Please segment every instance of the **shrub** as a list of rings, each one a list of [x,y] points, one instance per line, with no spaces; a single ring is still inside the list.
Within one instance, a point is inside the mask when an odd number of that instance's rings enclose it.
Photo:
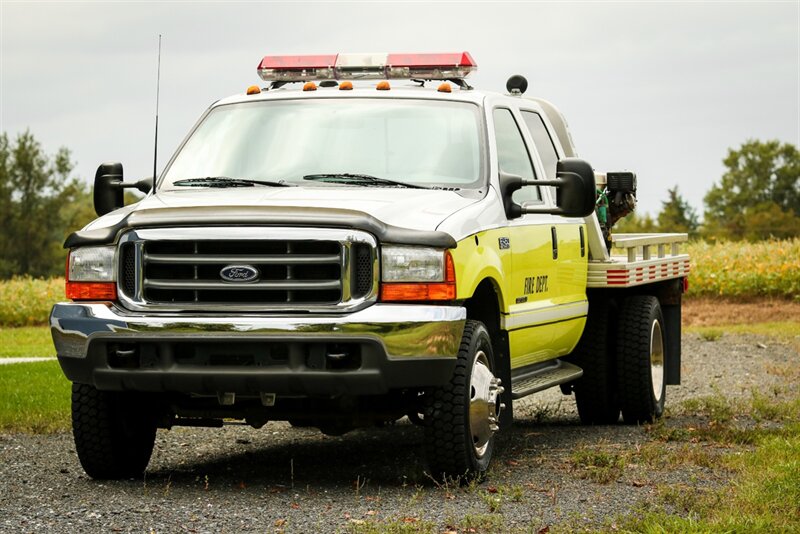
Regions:
[[[796,299],[800,298],[800,238],[785,240],[770,240],[753,243],[739,242],[721,242],[713,243],[698,241],[689,243],[686,248],[691,257],[691,267],[689,296],[747,297],[786,297]]]
[[[17,277],[9,280],[0,281],[0,326],[8,327],[42,325],[47,324],[49,315],[53,304],[64,299],[64,278],[38,279],[27,277]]]

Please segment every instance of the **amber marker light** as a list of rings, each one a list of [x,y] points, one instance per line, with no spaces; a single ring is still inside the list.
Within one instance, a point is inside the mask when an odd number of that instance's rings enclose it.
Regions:
[[[66,298],[73,300],[117,300],[116,282],[74,282],[66,281]]]
[[[445,83],[440,84],[437,89],[439,93],[440,92],[451,93],[452,91],[451,87],[449,83],[443,82]]]
[[[305,83],[303,87],[303,91],[316,91],[317,87],[315,83],[310,81]]]
[[[253,86],[248,87],[246,93],[248,95],[250,95],[259,94],[261,91],[259,87],[255,85],[251,85]]]
[[[428,301],[451,301],[456,299],[456,280],[454,263],[450,251],[445,251],[445,274],[443,282],[381,283],[380,300],[384,302],[406,302],[413,301],[417,302]]]
[[[376,85],[376,89],[379,90],[389,90],[392,88],[391,87],[388,81],[381,81]]]
[[[339,86],[339,90],[352,90],[353,86],[352,82],[348,81],[343,81]]]

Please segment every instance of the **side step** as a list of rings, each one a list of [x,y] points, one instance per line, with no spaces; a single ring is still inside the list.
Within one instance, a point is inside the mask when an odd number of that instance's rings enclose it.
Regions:
[[[521,374],[516,377],[512,377],[512,399],[519,399],[534,393],[580,378],[583,374],[583,370],[577,366],[560,360],[556,360],[552,364],[550,361],[546,367],[539,367],[534,370]]]

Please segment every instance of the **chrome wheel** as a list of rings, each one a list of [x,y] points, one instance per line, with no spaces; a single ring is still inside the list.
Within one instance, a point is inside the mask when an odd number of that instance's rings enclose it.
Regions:
[[[476,351],[470,378],[469,425],[476,457],[481,458],[485,453],[493,434],[499,430],[498,419],[500,412],[505,406],[498,402],[498,396],[504,392],[500,379],[494,376],[491,370],[487,356],[483,351]]]
[[[653,392],[656,402],[660,402],[663,391],[664,377],[664,346],[660,321],[654,320],[651,328],[650,345],[650,364]]]

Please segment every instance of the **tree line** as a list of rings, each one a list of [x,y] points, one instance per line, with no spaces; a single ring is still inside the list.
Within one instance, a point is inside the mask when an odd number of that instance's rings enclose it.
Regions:
[[[614,229],[618,232],[679,232],[709,240],[742,240],[755,241],[772,238],[784,239],[800,236],[800,153],[795,145],[775,141],[749,140],[736,149],[730,148],[723,162],[726,170],[719,181],[715,182],[704,198],[705,211],[702,224],[697,212],[680,194],[677,186],[670,189],[657,216],[633,214],[620,221]]]
[[[694,237],[717,240],[758,240],[770,238],[787,238],[800,236],[800,153],[795,145],[776,141],[749,140],[736,149],[729,149],[723,161],[726,171],[704,197],[705,212],[702,223],[697,212],[680,194],[677,186],[670,189],[660,211],[656,216],[632,214],[616,224],[615,232],[685,232]],[[62,148],[49,156],[30,132],[24,132],[11,142],[6,132],[0,135],[0,279],[21,275],[44,277],[63,274],[66,254],[61,245],[69,233],[82,227],[95,218],[91,190],[85,183],[72,175],[74,165],[69,150]]]

